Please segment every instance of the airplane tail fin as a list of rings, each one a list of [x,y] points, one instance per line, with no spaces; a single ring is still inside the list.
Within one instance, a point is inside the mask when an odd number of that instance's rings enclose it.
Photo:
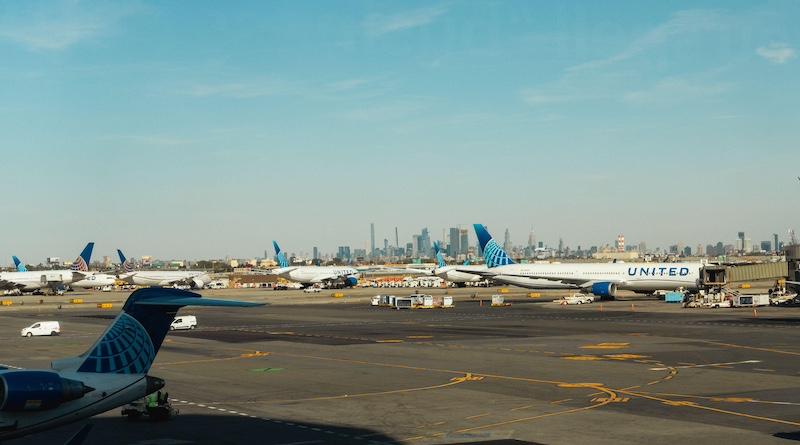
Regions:
[[[133,272],[134,270],[133,261],[126,258],[123,253],[120,249],[116,249],[120,260],[120,264],[122,268],[125,273]]]
[[[129,296],[120,313],[92,347],[77,359],[83,359],[76,372],[128,374],[147,374],[178,310],[185,306],[244,307],[260,306],[262,304],[228,300],[203,299],[198,293],[168,288],[151,287],[137,290]]]
[[[490,268],[510,264],[514,264],[514,262],[511,258],[500,246],[489,233],[485,226],[481,224],[474,224],[474,229],[476,233],[486,264]]]
[[[84,272],[88,272],[92,253],[94,245],[94,242],[89,242],[80,254],[73,263],[71,267],[72,271]]]
[[[433,244],[435,255],[435,256],[437,263],[437,267],[441,268],[446,266],[446,261],[445,263],[444,257],[441,251],[438,241],[437,241]]]
[[[282,252],[279,246],[276,241],[273,240],[273,246],[275,250],[276,254],[276,260],[278,263],[279,267],[283,268],[289,266],[288,260],[287,260],[284,252]]]
[[[28,271],[24,263],[23,264],[17,256],[12,256],[13,261],[16,269],[19,272],[26,272]]]

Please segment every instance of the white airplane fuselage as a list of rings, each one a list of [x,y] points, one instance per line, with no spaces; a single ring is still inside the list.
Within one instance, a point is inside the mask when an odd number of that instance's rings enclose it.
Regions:
[[[116,280],[116,276],[110,274],[100,273],[93,273],[78,281],[71,283],[70,286],[74,288],[92,288],[106,286],[111,286],[115,284]]]
[[[467,272],[474,269],[477,272],[484,272],[489,269],[484,265],[476,265],[452,266],[437,267],[433,272],[434,275],[447,281],[455,283],[479,282],[486,279],[479,274],[473,274]]]
[[[359,271],[352,267],[338,266],[299,266],[293,267],[289,267],[279,268],[272,271],[273,274],[285,279],[303,284],[319,284],[339,279],[351,277],[355,278],[359,275]]]
[[[125,273],[119,276],[121,280],[140,286],[170,286],[174,284],[183,283],[190,285],[194,287],[201,288],[212,281],[208,273],[201,271],[138,271]]]
[[[23,291],[31,291],[61,285],[70,284],[83,278],[87,273],[74,272],[71,270],[44,270],[42,271],[16,272],[4,272],[0,273],[0,282],[4,281],[12,284]]]
[[[492,279],[528,288],[537,288],[543,277],[553,281],[564,280],[564,284],[582,281],[589,283],[600,283],[604,282],[615,283],[618,289],[645,292],[660,290],[674,290],[682,287],[691,290],[697,290],[703,263],[590,263],[542,264],[512,264],[489,269],[498,275]],[[565,287],[580,287],[573,284]],[[506,274],[514,276],[504,276]]]

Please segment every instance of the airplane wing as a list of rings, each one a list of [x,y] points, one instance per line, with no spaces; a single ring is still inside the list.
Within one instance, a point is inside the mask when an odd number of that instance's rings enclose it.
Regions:
[[[475,275],[478,275],[486,278],[490,278],[496,276],[501,275],[516,276],[503,273],[496,272],[489,270],[480,270],[462,269],[456,268],[455,270],[458,272]]]
[[[0,290],[7,290],[20,289],[24,288],[24,285],[18,283],[13,281],[2,279],[0,279]]]
[[[313,280],[311,280],[315,283],[324,283],[324,282],[336,280],[340,278],[340,276],[332,274],[326,274],[328,275],[323,275],[315,276]]]

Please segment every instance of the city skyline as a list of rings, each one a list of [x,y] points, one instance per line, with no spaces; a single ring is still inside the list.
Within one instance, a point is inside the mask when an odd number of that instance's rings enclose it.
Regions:
[[[333,9],[317,3],[242,2],[236,9],[200,2],[191,5],[138,1],[100,3],[61,1],[4,3],[0,24],[0,48],[4,56],[0,79],[8,88],[2,90],[3,178],[6,237],[0,239],[0,264],[8,264],[13,253],[35,262],[51,255],[72,258],[88,239],[97,242],[98,254],[114,256],[114,249],[166,258],[256,257],[274,238],[291,250],[332,252],[342,245],[371,249],[366,227],[375,222],[377,247],[386,239],[404,242],[427,226],[434,238],[458,221],[485,223],[500,240],[508,227],[516,244],[523,243],[532,223],[540,240],[586,246],[609,243],[619,234],[655,246],[730,241],[743,229],[758,243],[776,233],[782,237],[799,221],[796,142],[800,33],[794,18],[800,15],[800,2],[728,2],[717,0],[641,3],[615,2],[386,2],[348,1]]]

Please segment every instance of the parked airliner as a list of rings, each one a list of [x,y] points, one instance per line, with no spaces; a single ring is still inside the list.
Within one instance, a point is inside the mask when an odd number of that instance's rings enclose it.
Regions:
[[[279,267],[272,270],[273,274],[290,281],[298,282],[304,286],[309,286],[317,284],[325,285],[327,287],[351,287],[356,285],[358,281],[359,271],[354,268],[345,266],[290,266],[286,257],[278,245],[274,240],[273,244],[276,254],[276,259]]]
[[[630,290],[636,292],[653,292],[659,290],[674,290],[680,288],[694,291],[698,288],[701,270],[704,264],[697,262],[675,263],[600,263],[516,264],[491,236],[483,225],[475,223],[474,227],[489,270],[484,274],[496,281],[533,289],[551,288],[541,286],[542,279],[557,286],[583,289],[603,298],[614,299],[618,290]]]
[[[42,289],[49,289],[53,290],[78,281],[89,275],[88,266],[90,262],[94,243],[90,242],[85,247],[81,253],[73,263],[70,270],[54,270],[11,272],[0,272],[0,290],[18,290],[24,292],[29,292]],[[19,271],[19,265],[17,267]]]
[[[455,284],[459,287],[464,287],[467,282],[480,282],[486,279],[484,276],[474,273],[469,273],[468,271],[486,272],[488,266],[482,265],[447,266],[443,253],[438,242],[434,242],[434,249],[437,265],[433,272],[434,275]]]
[[[121,250],[117,250],[123,272],[118,276],[121,281],[140,286],[164,286],[187,285],[195,289],[201,289],[213,280],[207,272],[203,271],[169,270],[158,270],[136,271],[132,262],[125,257]]]

